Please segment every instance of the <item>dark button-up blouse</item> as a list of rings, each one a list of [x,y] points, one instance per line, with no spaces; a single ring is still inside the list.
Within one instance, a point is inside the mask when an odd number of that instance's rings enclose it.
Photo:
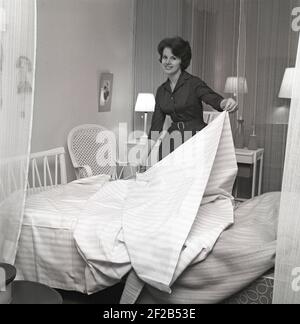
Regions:
[[[219,111],[223,111],[220,107],[220,103],[224,98],[215,92],[203,81],[199,78],[192,75],[185,71],[181,73],[173,93],[170,86],[170,81],[168,80],[158,88],[156,96],[156,105],[152,120],[149,137],[151,138],[151,131],[162,131],[166,115],[170,115],[173,122],[189,122],[194,120],[198,123],[199,121],[199,129],[203,128],[206,125],[203,120],[203,108],[202,101],[210,105],[215,109]]]

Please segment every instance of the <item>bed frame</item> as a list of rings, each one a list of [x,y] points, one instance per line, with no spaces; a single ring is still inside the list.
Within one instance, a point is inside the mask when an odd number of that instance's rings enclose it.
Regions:
[[[27,185],[28,193],[33,193],[42,191],[50,189],[57,186],[66,184],[67,182],[66,166],[65,159],[65,150],[62,146],[54,149],[30,154],[29,167],[28,180]]]

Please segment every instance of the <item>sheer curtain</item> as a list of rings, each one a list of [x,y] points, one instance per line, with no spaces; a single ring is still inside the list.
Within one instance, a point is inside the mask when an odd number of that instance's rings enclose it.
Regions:
[[[275,273],[275,278],[274,297],[273,302],[276,304],[300,304],[300,219],[299,215],[300,205],[300,140],[300,131],[299,127],[300,123],[300,38],[299,36],[298,51],[290,110],[290,119],[288,131],[287,147],[281,198],[277,246]]]
[[[36,0],[0,0],[0,44],[1,48],[0,57],[0,160],[0,261],[14,263],[22,221],[27,178],[27,167],[30,144],[34,90],[36,31]]]
[[[244,52],[242,46],[245,39],[246,35],[241,32],[240,27],[242,22],[241,11],[241,0],[193,0],[191,19],[185,14],[185,21],[191,21],[193,57],[192,64],[192,73],[198,76],[202,79],[213,89],[225,97],[232,97],[239,101],[240,106],[244,95],[238,91],[235,93],[225,93],[225,87],[227,79],[231,77],[237,77],[242,71]],[[233,130],[236,126],[237,114],[231,114],[230,117]],[[212,109],[204,104],[204,110],[210,110]]]
[[[216,91],[221,94],[224,94],[224,90],[227,77],[236,76],[237,72],[237,54],[239,35],[239,18],[240,14],[239,10],[240,4],[239,0],[193,0],[193,9],[191,18],[185,16],[185,21],[191,21],[193,33],[192,38],[193,57],[192,68],[192,72],[204,80]]]

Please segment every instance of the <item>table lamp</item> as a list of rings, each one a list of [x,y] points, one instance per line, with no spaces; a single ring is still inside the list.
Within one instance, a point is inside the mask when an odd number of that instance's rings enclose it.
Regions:
[[[248,93],[248,90],[247,81],[245,77],[236,77],[230,76],[232,77],[228,77],[225,84],[224,93],[232,93],[234,97],[236,97],[238,93],[245,94],[243,93]]]
[[[278,97],[284,99],[288,99],[285,101],[288,101],[292,98],[292,94],[294,78],[295,68],[293,67],[289,67],[291,68],[286,68],[284,74],[279,92]],[[279,107],[276,107],[272,114],[272,123],[279,124],[288,124],[289,118],[289,103],[287,102],[285,104]]]
[[[137,99],[135,107],[135,111],[138,112],[144,112],[144,132],[141,138],[143,141],[143,139],[147,139],[147,113],[150,112],[154,112],[155,106],[155,98],[153,94],[151,93],[139,93]]]
[[[283,78],[281,86],[278,97],[281,98],[286,98],[291,99],[292,97],[292,91],[294,79],[294,74],[295,68],[286,68]]]

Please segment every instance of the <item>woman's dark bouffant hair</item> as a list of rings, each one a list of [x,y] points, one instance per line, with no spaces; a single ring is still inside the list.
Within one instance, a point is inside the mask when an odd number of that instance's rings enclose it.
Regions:
[[[177,57],[181,59],[181,67],[182,71],[186,70],[190,64],[191,58],[192,57],[191,48],[189,42],[184,40],[180,37],[175,37],[171,38],[166,38],[161,41],[158,46],[158,53],[160,54],[160,58],[159,61],[162,62],[162,58],[164,49],[166,48],[170,48],[173,54]]]

